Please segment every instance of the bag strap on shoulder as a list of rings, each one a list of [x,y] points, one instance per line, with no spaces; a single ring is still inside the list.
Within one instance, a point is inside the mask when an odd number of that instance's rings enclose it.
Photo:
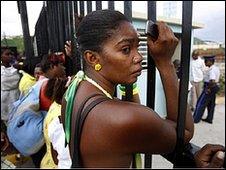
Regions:
[[[96,99],[97,100],[92,101],[88,106],[87,105],[83,111],[83,109],[88,100],[95,96],[99,95],[103,96],[102,94],[97,94],[89,97],[83,102],[79,109],[77,113],[76,123],[75,124],[74,141],[74,148],[72,160],[72,168],[76,168],[81,167],[80,156],[80,150],[79,150],[81,135],[82,129],[86,118],[91,110],[97,105],[104,101],[109,100],[109,98],[104,96]]]

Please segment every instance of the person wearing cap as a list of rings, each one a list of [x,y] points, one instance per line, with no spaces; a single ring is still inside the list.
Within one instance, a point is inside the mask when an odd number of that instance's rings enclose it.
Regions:
[[[219,90],[219,86],[218,84],[220,76],[220,72],[219,68],[215,65],[214,64],[215,60],[215,56],[204,56],[205,65],[209,68],[205,75],[204,76],[204,87],[201,95],[198,100],[196,107],[196,109],[193,116],[194,120],[194,123],[198,123],[200,121],[202,117],[206,107],[207,107],[208,113],[208,115],[206,119],[202,119],[204,121],[210,123],[212,123],[214,114],[215,104],[216,94]]]

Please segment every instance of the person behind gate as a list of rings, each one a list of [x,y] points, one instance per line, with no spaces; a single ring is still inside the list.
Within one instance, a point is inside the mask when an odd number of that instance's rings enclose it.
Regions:
[[[215,106],[216,95],[219,90],[219,84],[220,72],[219,68],[215,65],[214,64],[215,60],[215,56],[204,56],[205,64],[209,69],[206,73],[204,77],[204,87],[200,97],[199,97],[193,117],[194,119],[194,123],[198,123],[201,119],[204,113],[205,109],[206,108],[207,108],[208,114],[207,118],[202,120],[211,124],[213,121],[214,112]]]

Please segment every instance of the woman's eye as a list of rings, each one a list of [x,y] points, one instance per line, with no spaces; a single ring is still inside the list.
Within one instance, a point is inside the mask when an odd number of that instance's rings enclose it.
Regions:
[[[127,48],[123,48],[122,50],[123,54],[129,54],[130,50],[130,48],[128,46]]]

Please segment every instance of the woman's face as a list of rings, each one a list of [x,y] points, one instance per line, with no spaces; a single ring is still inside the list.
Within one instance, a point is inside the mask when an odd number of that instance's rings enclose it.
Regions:
[[[113,83],[116,84],[120,83],[121,84],[128,84],[133,83],[137,81],[137,77],[141,74],[142,67],[141,63],[143,59],[143,57],[138,53],[139,41],[138,36],[136,31],[133,27],[129,22],[122,22],[119,27],[117,31],[111,36],[111,38],[104,43],[102,51],[100,55],[100,63],[102,66],[100,73],[101,74],[107,79]]]
[[[1,58],[2,62],[8,64],[13,60],[13,56],[10,50],[6,49],[8,50],[5,50],[2,54]]]

